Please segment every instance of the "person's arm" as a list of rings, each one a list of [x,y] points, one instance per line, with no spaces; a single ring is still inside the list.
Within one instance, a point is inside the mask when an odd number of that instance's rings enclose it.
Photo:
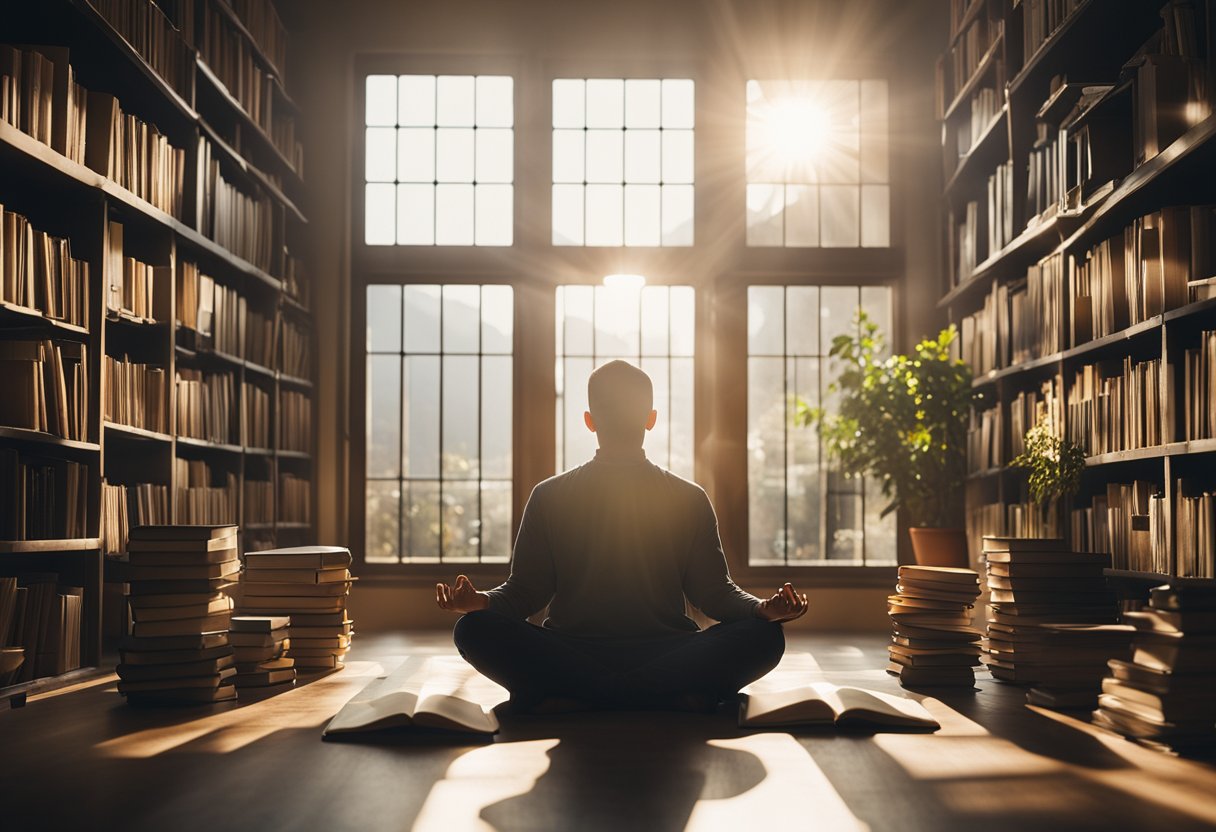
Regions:
[[[549,542],[544,514],[544,495],[538,486],[531,494],[525,508],[513,552],[510,574],[506,582],[484,593],[488,597],[488,609],[516,618],[525,619],[544,608],[552,598],[555,586],[553,555]]]
[[[690,602],[702,612],[720,622],[730,622],[755,616],[760,599],[741,589],[730,578],[721,542],[715,513],[707,495],[698,489],[693,508],[693,539],[684,572],[684,591]]]

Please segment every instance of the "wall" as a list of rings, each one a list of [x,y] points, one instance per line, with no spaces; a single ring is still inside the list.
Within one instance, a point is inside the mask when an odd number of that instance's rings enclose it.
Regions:
[[[521,83],[543,78],[546,64],[575,61],[594,67],[596,60],[632,56],[642,63],[657,56],[697,61],[717,74],[741,78],[778,74],[812,77],[825,68],[891,66],[893,115],[902,127],[892,138],[892,163],[904,183],[892,214],[899,220],[907,288],[896,325],[907,342],[939,323],[933,300],[940,295],[938,199],[941,190],[937,132],[932,103],[933,59],[940,52],[946,6],[939,0],[836,2],[809,0],[714,2],[707,0],[617,0],[611,3],[567,0],[430,0],[423,2],[297,0],[283,9],[293,33],[292,87],[305,110],[306,214],[310,216],[318,351],[317,529],[320,542],[349,541],[349,442],[351,434],[349,378],[351,137],[361,118],[353,109],[353,56],[381,53],[447,55],[502,54],[521,61]],[[451,624],[433,613],[433,590],[366,580],[357,586],[351,601],[361,629]],[[804,625],[831,629],[886,628],[882,599],[889,587],[841,588],[810,586],[814,606]]]

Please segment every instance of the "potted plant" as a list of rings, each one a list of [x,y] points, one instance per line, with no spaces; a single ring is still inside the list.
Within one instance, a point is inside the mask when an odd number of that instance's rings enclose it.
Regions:
[[[1023,450],[1010,462],[1012,466],[1026,469],[1028,473],[1028,486],[1031,498],[1038,503],[1046,505],[1062,498],[1069,499],[1079,491],[1082,473],[1085,468],[1085,451],[1069,440],[1058,435],[1051,417],[1044,411],[1040,411],[1035,425],[1026,432],[1023,442]]]
[[[857,334],[836,336],[829,355],[843,363],[843,371],[830,389],[839,393],[839,403],[834,414],[798,401],[795,406],[795,422],[819,427],[827,452],[838,460],[846,476],[867,475],[878,479],[883,495],[891,500],[882,515],[903,507],[911,522],[910,535],[917,564],[961,567],[968,564],[965,533],[962,527],[963,489],[966,472],[966,435],[969,409],[973,401],[972,372],[966,363],[951,357],[951,348],[959,334],[953,325],[941,331],[936,338],[920,341],[910,355],[886,355],[885,338],[875,323],[859,311]]]

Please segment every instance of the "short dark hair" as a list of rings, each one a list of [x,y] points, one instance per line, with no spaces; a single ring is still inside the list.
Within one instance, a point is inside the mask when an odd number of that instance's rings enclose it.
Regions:
[[[649,414],[653,407],[653,386],[650,377],[641,369],[623,360],[613,360],[596,369],[590,376],[588,382],[588,403],[597,432],[615,437],[626,436],[633,432],[643,432]]]

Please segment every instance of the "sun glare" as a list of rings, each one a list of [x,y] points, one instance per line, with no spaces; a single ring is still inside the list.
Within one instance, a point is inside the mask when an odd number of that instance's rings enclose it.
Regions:
[[[768,151],[786,165],[806,165],[814,162],[827,146],[832,127],[830,115],[825,107],[813,100],[803,97],[789,96],[772,101],[762,117],[762,140]]]

